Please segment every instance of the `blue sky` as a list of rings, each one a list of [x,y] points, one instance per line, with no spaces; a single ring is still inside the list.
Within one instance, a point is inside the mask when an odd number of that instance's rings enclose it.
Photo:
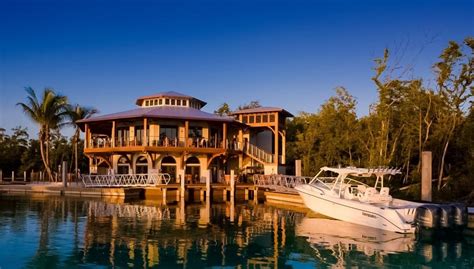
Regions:
[[[20,125],[28,127],[32,135],[36,135],[37,129],[15,104],[25,100],[24,87],[30,86],[39,91],[49,86],[70,98],[71,102],[98,108],[102,115],[134,108],[136,97],[162,91],[174,90],[197,97],[208,102],[204,110],[211,112],[225,101],[233,107],[256,99],[263,105],[282,107],[295,114],[301,111],[313,112],[334,93],[334,87],[343,86],[358,99],[358,115],[367,115],[369,105],[377,99],[375,87],[370,79],[373,74],[373,59],[381,56],[386,46],[402,59],[400,64],[414,66],[413,76],[426,78],[428,85],[433,78],[432,65],[449,40],[460,41],[474,33],[474,1],[341,1],[109,1],[12,1],[0,0],[0,127],[8,129]]]

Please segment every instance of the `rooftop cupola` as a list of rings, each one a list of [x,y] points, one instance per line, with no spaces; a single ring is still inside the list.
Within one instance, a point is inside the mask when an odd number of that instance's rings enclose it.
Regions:
[[[176,92],[172,91],[168,91],[166,92],[161,92],[156,94],[145,96],[139,97],[136,102],[137,105],[144,108],[149,107],[169,106],[174,107],[187,107],[197,109],[199,110],[206,105],[206,102],[193,97]]]

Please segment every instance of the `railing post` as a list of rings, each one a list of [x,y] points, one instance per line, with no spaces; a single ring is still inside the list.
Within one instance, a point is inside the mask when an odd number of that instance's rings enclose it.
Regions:
[[[12,177],[11,181],[13,182],[15,179],[14,171],[12,171]]]
[[[0,182],[4,181],[3,180],[3,171],[4,170],[0,169]]]
[[[24,182],[26,182],[26,171],[24,171]]]

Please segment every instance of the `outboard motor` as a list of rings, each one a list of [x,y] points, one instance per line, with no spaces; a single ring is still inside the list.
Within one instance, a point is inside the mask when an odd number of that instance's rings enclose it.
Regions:
[[[440,224],[441,209],[438,206],[429,204],[424,204],[426,205],[421,206],[416,209],[415,218],[415,223],[417,224],[418,228],[430,228],[432,229],[439,228]]]
[[[445,204],[441,204],[437,206],[439,207],[441,211],[440,220],[440,227],[443,228],[449,228],[453,227],[454,217],[454,209],[451,205]]]
[[[453,221],[454,225],[459,227],[463,227],[467,226],[468,222],[468,211],[467,207],[462,204],[453,204],[451,205],[453,208]]]

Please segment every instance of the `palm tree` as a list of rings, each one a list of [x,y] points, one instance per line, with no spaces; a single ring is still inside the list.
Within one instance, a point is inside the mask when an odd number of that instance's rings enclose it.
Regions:
[[[74,150],[75,172],[76,181],[78,178],[78,142],[80,138],[80,129],[78,123],[79,120],[90,118],[90,117],[98,112],[98,110],[94,108],[87,107],[83,107],[77,104],[73,106],[68,106],[68,116],[71,124],[74,126],[75,130],[72,140],[74,145]]]
[[[68,114],[67,107],[67,97],[55,93],[53,89],[45,88],[41,100],[38,100],[35,92],[30,86],[24,89],[28,94],[26,103],[17,103],[17,105],[21,106],[25,114],[31,119],[39,125],[39,137],[41,157],[50,181],[54,180],[53,179],[50,166],[49,153],[49,149],[50,131],[53,129],[57,129],[63,126],[65,118]]]

